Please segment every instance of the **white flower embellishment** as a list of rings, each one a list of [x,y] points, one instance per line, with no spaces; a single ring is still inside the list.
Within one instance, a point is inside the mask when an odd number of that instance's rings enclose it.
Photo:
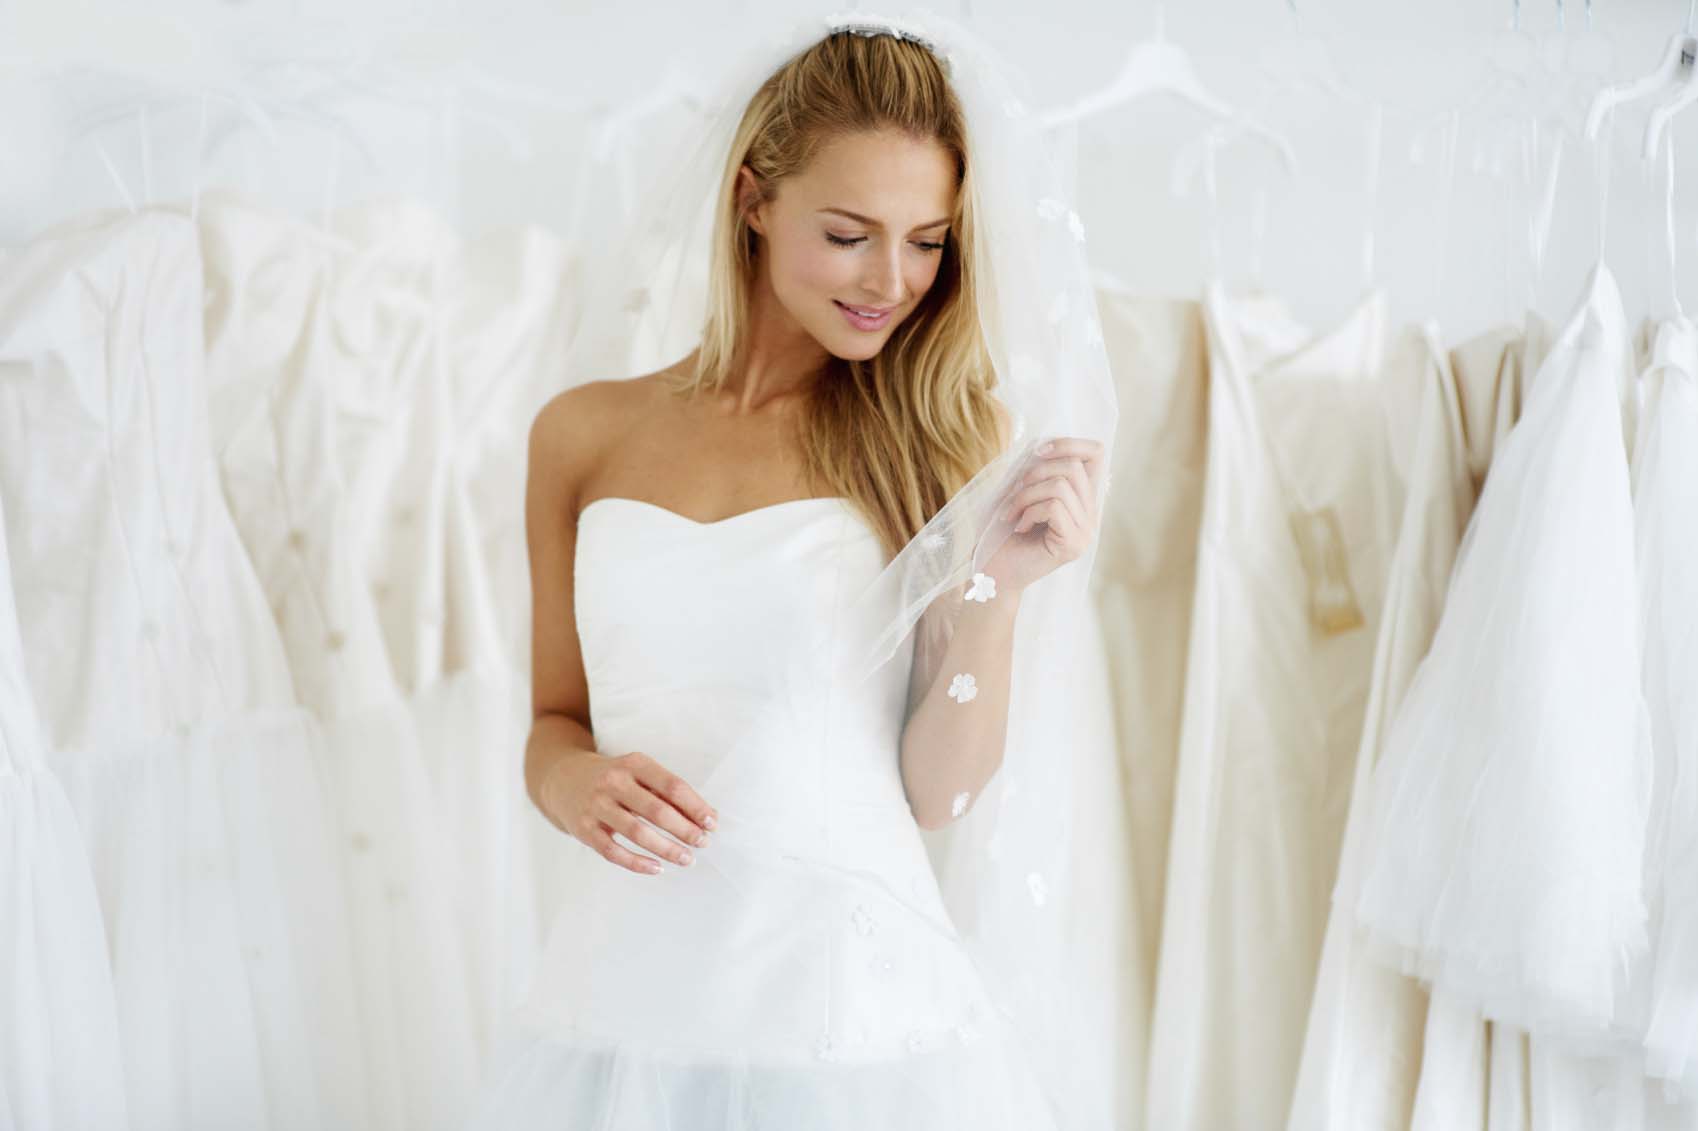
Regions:
[[[974,572],[971,584],[964,596],[966,600],[986,603],[996,595],[996,587],[994,578],[987,574],[980,572]]]
[[[951,816],[958,818],[966,811],[970,798],[970,792],[964,791],[955,795],[952,800],[951,809]]]
[[[1076,242],[1085,243],[1085,234],[1082,220],[1076,211],[1069,210],[1067,214],[1067,223],[1070,232]]]
[[[1034,871],[1029,874],[1027,878],[1030,895],[1035,905],[1041,907],[1046,903],[1048,894],[1047,884],[1041,874]]]
[[[956,673],[953,678],[951,685],[947,692],[948,696],[963,704],[974,698],[978,692],[976,685],[975,677],[969,673]]]

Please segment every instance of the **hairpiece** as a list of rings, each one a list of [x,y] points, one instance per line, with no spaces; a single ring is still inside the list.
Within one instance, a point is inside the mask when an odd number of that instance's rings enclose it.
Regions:
[[[835,13],[827,18],[827,25],[832,32],[848,32],[867,37],[887,35],[917,43],[936,54],[942,55],[939,43],[917,22],[855,11]]]

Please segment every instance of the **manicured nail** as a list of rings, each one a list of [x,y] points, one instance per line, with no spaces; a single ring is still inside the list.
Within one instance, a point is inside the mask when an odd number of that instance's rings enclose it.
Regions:
[[[650,861],[643,865],[645,871],[649,874],[659,874],[662,870],[661,866],[658,862]]]
[[[712,830],[716,827],[716,820],[714,816],[709,815],[704,817],[702,824],[705,829]]]
[[[687,866],[693,862],[693,854],[686,850],[679,852],[679,863]]]

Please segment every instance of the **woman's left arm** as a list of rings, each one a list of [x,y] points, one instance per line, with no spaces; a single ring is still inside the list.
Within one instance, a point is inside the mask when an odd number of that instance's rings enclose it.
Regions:
[[[1085,553],[1097,529],[1098,485],[1103,477],[1103,445],[1091,439],[1063,436],[1038,449],[1034,462],[1001,505],[1014,530],[973,580],[940,596],[915,629],[918,634],[910,693],[924,689],[904,728],[900,750],[901,775],[916,822],[923,828],[942,828],[967,810],[1001,764],[1006,736],[1015,623],[1022,595],[1033,582]],[[936,635],[928,621],[952,600],[964,602],[940,655],[929,643]]]

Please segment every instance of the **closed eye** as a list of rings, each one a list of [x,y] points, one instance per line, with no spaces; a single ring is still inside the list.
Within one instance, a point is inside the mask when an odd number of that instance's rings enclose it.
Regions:
[[[856,246],[866,241],[866,236],[849,238],[841,237],[829,232],[825,234],[828,241],[837,246],[844,247]],[[915,241],[915,246],[929,253],[934,253],[942,249],[946,245],[939,241]]]

